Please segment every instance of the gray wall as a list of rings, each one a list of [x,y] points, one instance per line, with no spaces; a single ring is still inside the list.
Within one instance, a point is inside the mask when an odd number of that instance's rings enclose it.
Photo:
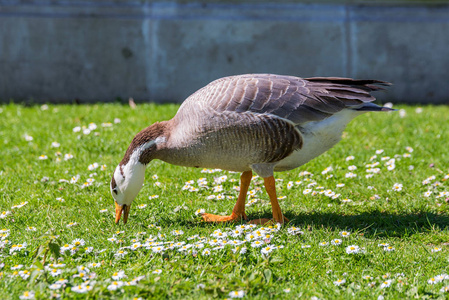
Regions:
[[[231,2],[206,4],[186,2],[63,0],[42,0],[38,1],[0,0],[0,99],[72,102],[75,98],[84,101],[112,101],[117,97],[156,101],[180,101],[199,88],[217,78],[233,74],[262,72],[295,75],[303,77],[320,76],[337,76],[380,79],[393,82],[394,86],[377,97],[384,101],[419,103],[449,103],[449,5],[428,6],[422,5],[384,5],[277,3],[262,1],[256,3]]]

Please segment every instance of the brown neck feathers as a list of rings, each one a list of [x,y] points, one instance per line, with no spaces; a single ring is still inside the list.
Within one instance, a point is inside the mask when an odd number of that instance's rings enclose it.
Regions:
[[[126,165],[129,161],[131,156],[135,150],[144,145],[159,138],[168,138],[167,122],[165,121],[163,122],[158,122],[146,128],[141,131],[134,137],[123,158],[119,165]],[[143,164],[149,163],[152,159],[157,146],[155,143],[142,151],[139,158],[139,162]]]

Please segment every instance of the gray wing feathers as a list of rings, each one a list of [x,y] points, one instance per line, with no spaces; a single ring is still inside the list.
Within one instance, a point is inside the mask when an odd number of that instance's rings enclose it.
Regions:
[[[249,74],[222,78],[211,83],[190,97],[196,102],[204,102],[203,105],[212,108],[218,112],[233,111],[238,113],[249,112],[260,114],[271,114],[288,120],[296,124],[301,124],[312,121],[320,121],[345,108],[356,107],[376,99],[369,93],[381,89],[390,83],[374,80],[356,80],[347,78],[325,77],[319,77],[303,79],[298,77],[266,74]]]

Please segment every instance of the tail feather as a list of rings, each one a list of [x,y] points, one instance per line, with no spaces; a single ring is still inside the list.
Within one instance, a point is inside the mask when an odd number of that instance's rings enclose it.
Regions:
[[[361,105],[362,106],[352,108],[353,110],[362,111],[396,111],[396,109],[388,108],[390,107],[380,106],[371,102],[368,102]]]
[[[369,80],[361,79],[356,79],[337,77],[314,77],[310,78],[305,79],[312,82],[323,83],[328,84],[343,85],[347,87],[350,86],[358,89],[362,89],[367,91],[371,91],[382,90],[387,86],[391,86],[392,84],[385,81],[375,80],[367,79]]]

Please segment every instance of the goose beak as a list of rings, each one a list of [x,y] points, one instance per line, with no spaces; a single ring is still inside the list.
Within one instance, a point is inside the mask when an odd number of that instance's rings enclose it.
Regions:
[[[119,205],[116,201],[115,204],[115,208],[116,214],[115,223],[118,224],[120,220],[122,213],[124,214],[123,221],[124,224],[128,223],[127,222],[130,209],[130,206],[128,205]]]

